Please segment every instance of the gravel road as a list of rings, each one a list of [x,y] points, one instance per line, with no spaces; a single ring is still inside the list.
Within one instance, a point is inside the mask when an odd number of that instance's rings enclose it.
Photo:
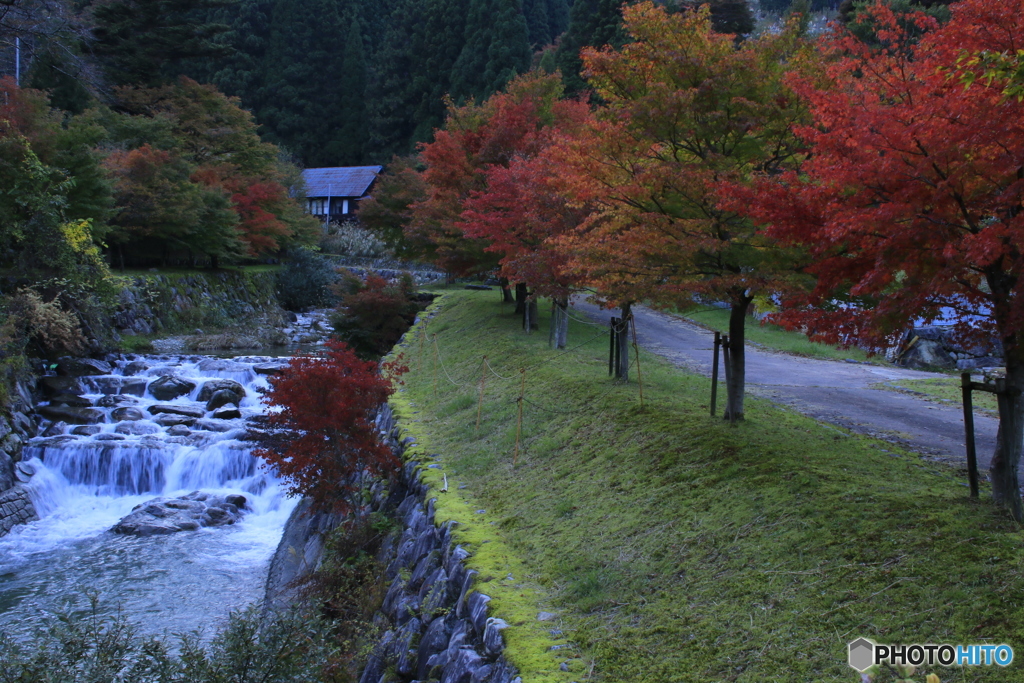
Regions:
[[[966,464],[962,410],[958,407],[946,406],[911,395],[871,387],[883,382],[944,377],[940,374],[879,365],[805,358],[754,346],[748,343],[746,352],[747,390],[749,394],[766,398],[791,407],[808,416],[861,433],[882,438],[939,461],[963,468]],[[643,307],[634,307],[638,340],[644,348],[667,359],[676,365],[710,376],[711,372],[713,333],[690,321]],[[975,422],[979,468],[984,479],[995,444],[998,421],[976,412]],[[577,300],[573,308],[591,319],[604,322],[619,311],[602,309],[593,304]],[[724,403],[724,385],[719,398],[720,411]]]

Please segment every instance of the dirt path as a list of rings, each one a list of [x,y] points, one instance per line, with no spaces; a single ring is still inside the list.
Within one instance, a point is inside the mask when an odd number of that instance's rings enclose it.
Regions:
[[[812,359],[754,347],[748,344],[746,353],[747,389],[749,394],[761,396],[792,407],[805,415],[864,434],[880,437],[937,460],[964,467],[966,462],[962,413],[961,408],[937,404],[914,396],[870,387],[886,381],[943,377],[939,374],[870,364]],[[710,376],[711,370],[713,333],[691,322],[642,307],[635,307],[637,336],[642,346],[680,366]],[[979,468],[984,479],[995,444],[997,420],[976,412],[975,420]],[[580,301],[573,305],[577,311],[595,320],[605,322],[619,311],[604,310],[595,305]],[[719,397],[720,409],[724,402],[724,393]]]

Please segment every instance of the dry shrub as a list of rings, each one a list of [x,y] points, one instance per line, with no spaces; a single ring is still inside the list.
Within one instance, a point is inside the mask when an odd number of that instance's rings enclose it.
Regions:
[[[29,346],[34,346],[36,352],[45,357],[54,357],[63,355],[83,353],[88,343],[82,331],[78,318],[74,313],[63,309],[57,297],[47,303],[38,293],[30,289],[20,289],[9,302],[7,328],[5,336],[9,336],[13,339],[23,338]]]

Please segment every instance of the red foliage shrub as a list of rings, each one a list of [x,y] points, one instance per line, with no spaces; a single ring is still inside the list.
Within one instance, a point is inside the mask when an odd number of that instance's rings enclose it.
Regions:
[[[317,510],[345,513],[358,508],[363,476],[389,476],[400,468],[400,460],[379,438],[374,422],[375,411],[393,392],[391,379],[405,371],[398,361],[379,367],[377,363],[360,360],[343,342],[330,341],[325,356],[295,356],[281,374],[272,377],[263,401],[271,409],[250,427],[249,438],[257,443],[256,454],[288,480],[290,493],[309,496]]]

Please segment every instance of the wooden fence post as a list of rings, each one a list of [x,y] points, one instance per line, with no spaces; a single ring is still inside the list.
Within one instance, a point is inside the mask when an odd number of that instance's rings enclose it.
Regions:
[[[721,342],[721,333],[716,331],[714,334],[714,344],[711,383],[710,416],[715,416],[717,399],[717,389],[719,366],[719,357]]]
[[[630,315],[630,322],[632,327],[633,343],[637,366],[637,374],[639,389],[641,409],[643,410],[644,404],[643,387],[639,353],[639,348],[637,340],[635,316]]]
[[[611,316],[610,321],[609,364],[609,375],[610,377],[614,375],[616,366],[615,357],[616,335],[615,329],[616,327],[616,318]]]
[[[966,448],[970,494],[972,498],[979,498],[979,488],[974,423],[973,416],[972,385],[970,372],[961,373],[962,397],[966,443]]]

